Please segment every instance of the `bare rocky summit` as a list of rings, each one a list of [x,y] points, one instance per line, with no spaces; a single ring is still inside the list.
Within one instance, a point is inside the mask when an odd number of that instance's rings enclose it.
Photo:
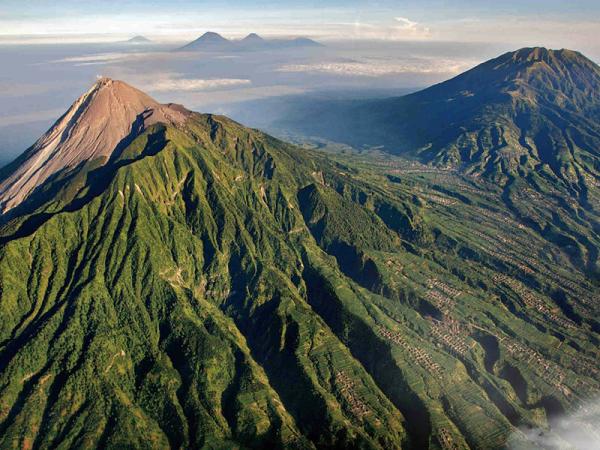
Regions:
[[[162,105],[146,94],[121,81],[103,77],[94,84],[92,88],[75,101],[69,109],[33,146],[11,165],[10,175],[3,178],[0,184],[0,210],[5,213],[19,204],[44,182],[61,171],[73,169],[83,162],[97,160],[102,164],[108,161],[113,152],[124,139],[154,123],[178,124],[184,121],[189,113],[184,109],[175,105]]]

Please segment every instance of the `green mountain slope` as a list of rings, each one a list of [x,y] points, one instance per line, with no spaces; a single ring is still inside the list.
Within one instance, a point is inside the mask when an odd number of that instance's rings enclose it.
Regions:
[[[598,266],[600,215],[600,67],[579,53],[568,50],[548,50],[544,48],[527,48],[499,56],[447,81],[413,94],[398,98],[352,101],[325,101],[284,114],[278,126],[308,136],[320,136],[357,147],[377,148],[387,153],[402,156],[443,169],[458,170],[474,179],[481,178],[504,187],[504,204],[526,224],[554,244],[560,245],[597,277],[600,270]]]
[[[407,128],[413,131],[410,139],[423,159],[440,164],[463,165],[468,173],[483,174],[503,182],[515,176],[525,176],[531,172],[538,172],[545,176],[559,179],[574,191],[581,192],[590,180],[598,176],[600,136],[598,125],[600,117],[600,68],[580,54],[569,50],[554,51],[536,48],[509,53],[488,62],[454,79],[405,99],[413,116],[428,114],[433,122],[441,125],[439,131],[426,137],[426,124],[406,123]]]
[[[398,98],[350,102],[326,102],[317,106],[321,110],[312,119],[302,111],[296,111],[282,126],[353,145],[385,146],[388,153],[418,156],[422,161],[462,168],[468,173],[484,175],[505,184],[509,178],[535,172],[557,178],[577,191],[583,190],[592,180],[598,180],[598,148],[600,144],[600,67],[577,52],[569,50],[548,50],[544,48],[525,48],[488,61],[452,79],[419,92]]]
[[[184,122],[150,124],[130,135],[107,162],[89,161],[50,180],[3,222],[0,255],[0,448],[100,447],[171,448],[499,448],[508,443],[527,443],[517,426],[547,426],[557,414],[576,410],[581,400],[598,392],[598,305],[595,286],[564,251],[502,209],[501,191],[457,177],[444,183],[445,191],[432,179],[354,161],[340,161],[284,143],[222,117],[192,113]]]

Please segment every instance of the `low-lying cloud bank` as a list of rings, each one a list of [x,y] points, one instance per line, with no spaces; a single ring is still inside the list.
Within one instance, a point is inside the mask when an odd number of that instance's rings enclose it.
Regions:
[[[425,74],[438,73],[448,73],[450,74],[459,73],[473,66],[473,62],[462,61],[438,60],[408,60],[403,62],[357,61],[344,61],[322,62],[303,64],[288,64],[280,66],[276,71],[283,72],[299,72],[332,74],[344,76],[377,77],[407,73],[421,73]]]
[[[199,91],[251,85],[251,81],[247,79],[226,78],[208,79],[173,78],[163,78],[146,85],[146,89],[151,92],[182,91]]]
[[[103,53],[70,57],[67,57],[51,61],[53,63],[73,63],[76,65],[84,65],[105,64],[105,63],[121,61],[127,58],[135,57],[135,54],[122,52],[116,52],[112,53]]]
[[[600,450],[600,398],[580,404],[574,411],[550,419],[551,424],[548,429],[536,428],[521,428],[511,436],[508,442],[508,450],[523,450],[532,448],[531,444],[536,448],[555,450],[569,449],[584,450]],[[527,440],[527,444],[523,444],[523,438]]]

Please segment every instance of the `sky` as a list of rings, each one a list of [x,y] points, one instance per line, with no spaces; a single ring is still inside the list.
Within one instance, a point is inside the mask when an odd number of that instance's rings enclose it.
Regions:
[[[3,0],[0,4],[0,39],[16,41],[34,38],[50,41],[58,39],[76,41],[110,40],[114,36],[128,34],[142,34],[166,40],[184,40],[204,31],[213,30],[234,37],[253,31],[266,35],[308,35],[320,39],[408,40],[461,41],[470,42],[514,42],[523,45],[542,45],[553,47],[589,48],[596,45],[597,37],[600,33],[600,0],[504,0],[500,1],[480,0],[264,0],[170,0],[106,0],[100,1],[76,0]]]

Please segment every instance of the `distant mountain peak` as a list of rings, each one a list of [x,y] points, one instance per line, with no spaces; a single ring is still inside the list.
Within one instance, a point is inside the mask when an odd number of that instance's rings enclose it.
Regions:
[[[553,56],[555,52],[544,47],[534,47],[530,48],[523,48],[509,53],[512,55],[512,60],[516,62],[528,62],[545,60]]]
[[[218,33],[214,32],[208,31],[198,38],[198,41],[204,41],[209,42],[207,41],[220,42],[228,42],[228,40]]]
[[[240,41],[241,42],[247,44],[251,43],[254,44],[262,44],[266,42],[266,40],[262,38],[262,37],[255,33],[250,33],[250,34]]]
[[[256,33],[251,33],[246,36],[246,37],[241,40],[246,42],[250,41],[263,42],[266,40],[264,39]]]
[[[324,45],[312,39],[305,37],[297,37],[293,39],[292,42],[301,43],[311,44],[312,45],[322,46]]]
[[[207,50],[224,49],[229,48],[233,43],[219,34],[211,31],[207,31],[202,35],[198,38],[184,46],[178,50]]]
[[[579,52],[567,49],[553,50],[541,47],[519,49],[500,55],[448,80],[404,97],[354,102],[350,104],[331,102],[321,107],[318,119],[312,122],[306,120],[304,115],[292,117],[297,123],[285,119],[280,123],[302,133],[356,146],[383,146],[393,153],[403,153],[418,157],[424,162],[446,167],[454,167],[473,175],[484,176],[502,183],[534,173],[552,177],[582,192],[584,167],[588,178],[596,179],[600,144],[600,67]]]
[[[595,63],[576,51],[566,49],[554,50],[541,47],[532,47],[511,51],[483,63],[453,78],[413,95],[426,96],[437,96],[442,102],[447,98],[454,98],[458,93],[467,91],[475,94],[520,92],[534,101],[539,98],[543,98],[545,94],[558,93],[567,96],[562,100],[579,104],[588,103],[593,98],[600,101],[600,69]],[[589,94],[590,99],[584,98]]]
[[[151,43],[152,41],[144,36],[140,35],[137,35],[126,41],[126,42],[131,43],[141,44],[146,43]]]
[[[324,47],[324,45],[312,39],[305,37],[297,37],[292,39],[284,40],[278,40],[279,44],[281,44],[284,48],[305,47]]]
[[[124,82],[101,76],[89,90],[76,100],[64,115],[24,154],[12,164],[13,169],[10,175],[0,182],[0,209],[4,212],[16,206],[26,198],[39,186],[54,175],[62,171],[74,168],[80,164],[94,160],[107,161],[120,143],[135,131],[135,127],[143,128],[158,122],[177,123],[184,121],[187,115],[181,108],[159,103],[146,94]]]
[[[417,116],[413,114],[406,122],[413,121],[411,125],[402,126],[402,135],[413,138],[417,148],[429,145],[428,150],[420,154],[428,161],[459,166],[470,172],[507,180],[516,173],[528,173],[544,167],[566,183],[574,182],[569,174],[577,167],[593,167],[599,132],[597,123],[600,118],[600,67],[581,53],[566,49],[554,50],[541,47],[531,47],[512,51],[486,62],[450,80],[409,96],[401,102],[408,108],[417,108],[422,112]],[[430,133],[431,121],[441,125],[438,133]],[[418,134],[428,131],[428,140],[420,139]],[[577,152],[567,151],[577,147]]]
[[[508,52],[496,58],[481,64],[472,70],[487,69],[491,66],[497,69],[504,67],[510,67],[517,70],[524,66],[531,67],[536,66],[538,69],[544,66],[539,64],[541,63],[565,73],[573,71],[575,66],[583,67],[594,71],[598,66],[592,61],[579,52],[567,49],[554,50],[541,47],[534,47],[530,48],[522,48],[514,51]]]

